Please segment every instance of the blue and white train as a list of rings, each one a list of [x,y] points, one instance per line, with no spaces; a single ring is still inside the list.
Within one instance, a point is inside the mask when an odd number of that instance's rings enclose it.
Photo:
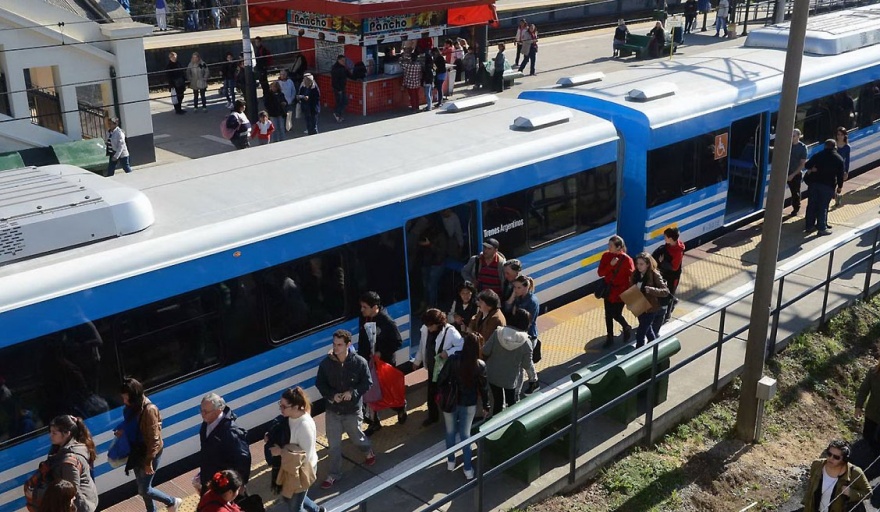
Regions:
[[[762,210],[764,206],[785,58],[789,24],[751,31],[744,46],[705,53],[698,56],[659,60],[606,76],[591,84],[524,91],[519,98],[544,101],[584,111],[612,121],[621,135],[621,185],[619,231],[632,250],[661,244],[664,229],[672,223],[679,227],[685,240],[694,241]],[[880,9],[877,5],[810,18],[809,22],[799,90],[796,123],[812,153],[818,150],[825,139],[832,138],[838,125],[847,128],[852,149],[852,171],[876,161],[880,135],[880,44]]]
[[[106,463],[106,451],[121,414],[118,387],[123,374],[141,379],[163,413],[164,467],[196,452],[199,398],[212,390],[227,398],[246,428],[261,426],[277,413],[278,394],[291,385],[301,385],[312,393],[317,364],[328,351],[331,333],[338,327],[356,331],[359,293],[372,289],[380,293],[405,337],[398,361],[410,356],[416,316],[424,301],[422,241],[430,225],[446,227],[457,218],[463,242],[449,252],[440,297],[451,298],[462,259],[479,251],[483,238],[497,238],[506,257],[518,257],[536,280],[541,304],[563,301],[595,280],[595,268],[610,234],[621,232],[633,251],[658,244],[666,226],[679,225],[686,241],[705,236],[763,209],[769,166],[768,158],[783,70],[785,26],[753,31],[748,46],[634,67],[591,84],[525,92],[520,100],[465,100],[444,112],[405,117],[316,137],[163,166],[107,180],[66,165],[0,173],[0,389],[0,512],[23,509],[22,484],[50,448],[45,426],[56,413],[84,415],[98,445],[97,480],[101,491],[114,490],[129,480]],[[864,44],[876,36],[880,12],[866,8],[811,19],[801,84],[798,124],[813,147],[839,124],[850,129],[854,169],[873,162],[880,117],[880,45]],[[835,36],[830,26],[848,27]]]

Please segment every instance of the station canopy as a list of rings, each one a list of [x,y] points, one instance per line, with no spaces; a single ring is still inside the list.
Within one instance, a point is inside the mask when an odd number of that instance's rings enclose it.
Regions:
[[[357,20],[384,18],[428,11],[434,11],[438,8],[436,0],[368,0],[348,1],[326,0],[248,0],[250,26],[286,23],[288,10],[293,11],[319,13],[332,16],[342,16]],[[498,22],[493,0],[449,0],[443,3],[447,10],[446,15],[447,26],[464,26],[494,24]]]

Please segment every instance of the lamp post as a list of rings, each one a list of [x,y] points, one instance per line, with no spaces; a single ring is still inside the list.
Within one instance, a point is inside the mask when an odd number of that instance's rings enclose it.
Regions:
[[[242,25],[241,23],[242,39],[242,43],[245,79],[244,80],[244,98],[246,105],[246,115],[252,123],[256,121],[256,114],[258,110],[253,65],[253,55],[250,37],[250,32],[248,6],[247,0],[244,0],[240,5]]]

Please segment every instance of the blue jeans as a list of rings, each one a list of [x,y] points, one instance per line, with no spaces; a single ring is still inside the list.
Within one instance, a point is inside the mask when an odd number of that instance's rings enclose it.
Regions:
[[[282,116],[280,117],[272,117],[270,118],[275,128],[272,134],[270,139],[272,143],[284,141],[286,137],[286,116]]]
[[[727,20],[727,16],[717,16],[715,24],[716,28],[716,35],[723,29],[725,35],[729,34],[728,33]]]
[[[819,231],[826,231],[828,228],[827,221],[828,209],[835,192],[834,188],[823,184],[811,184],[808,191],[809,197],[807,204],[805,219],[806,223],[806,229],[818,228]]]
[[[127,156],[125,157],[121,157],[117,160],[109,159],[107,170],[105,174],[105,177],[113,176],[118,165],[127,173],[131,173],[132,171],[129,161],[129,157]]]
[[[657,338],[652,325],[656,315],[663,313],[661,312],[647,312],[638,316],[638,322],[639,322],[636,333],[636,348],[642,347],[645,343],[645,340],[652,341]]]
[[[458,442],[462,441],[470,437],[470,432],[476,409],[476,405],[472,406],[459,406],[451,413],[443,413],[445,428],[445,433],[446,447],[450,448],[456,444],[456,434],[458,437]],[[463,448],[463,459],[464,469],[468,471],[473,471],[472,460],[472,448],[470,443]],[[448,457],[448,461],[454,462],[456,457],[452,454]]]
[[[155,512],[154,500],[159,501],[167,506],[171,506],[175,503],[174,498],[157,489],[152,487],[152,483],[154,475],[147,475],[142,466],[134,468],[135,478],[139,495],[143,498],[146,508],[146,512]],[[152,467],[155,473],[159,465],[161,453],[152,460]]]
[[[307,496],[307,491],[294,494],[291,499],[284,498],[284,501],[287,507],[287,512],[319,512],[320,508],[312,499]]]
[[[433,84],[423,84],[425,92],[425,95],[427,103],[426,110],[430,111],[432,107],[433,89]]]
[[[316,134],[318,133],[317,126],[317,112],[313,112],[311,108],[308,104],[303,104],[302,108],[306,124],[306,127],[309,135]]]
[[[345,91],[335,91],[334,89],[335,103],[334,114],[339,117],[344,117],[345,110],[348,103],[348,99],[347,95]]]
[[[224,79],[224,86],[226,99],[228,103],[234,103],[235,99],[235,95],[236,83],[235,79]]]
[[[443,102],[443,85],[446,79],[447,73],[437,74],[434,84],[434,89],[437,93],[437,103],[440,104]]]
[[[438,292],[440,280],[444,271],[444,266],[440,265],[431,265],[422,267],[422,279],[426,294],[425,296],[428,307],[434,307],[438,306]]]

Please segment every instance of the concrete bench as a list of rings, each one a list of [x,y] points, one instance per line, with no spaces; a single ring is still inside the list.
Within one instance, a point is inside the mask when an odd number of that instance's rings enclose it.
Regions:
[[[645,35],[630,34],[625,44],[620,44],[616,45],[616,49],[618,49],[620,57],[627,57],[633,55],[638,59],[651,58],[649,49],[652,37]],[[667,41],[663,49],[662,55],[668,55],[671,47],[673,54],[677,48],[673,42]]]
[[[515,80],[523,78],[524,74],[520,71],[516,69],[506,70],[503,74],[503,80],[504,88],[506,89],[512,86]]]

